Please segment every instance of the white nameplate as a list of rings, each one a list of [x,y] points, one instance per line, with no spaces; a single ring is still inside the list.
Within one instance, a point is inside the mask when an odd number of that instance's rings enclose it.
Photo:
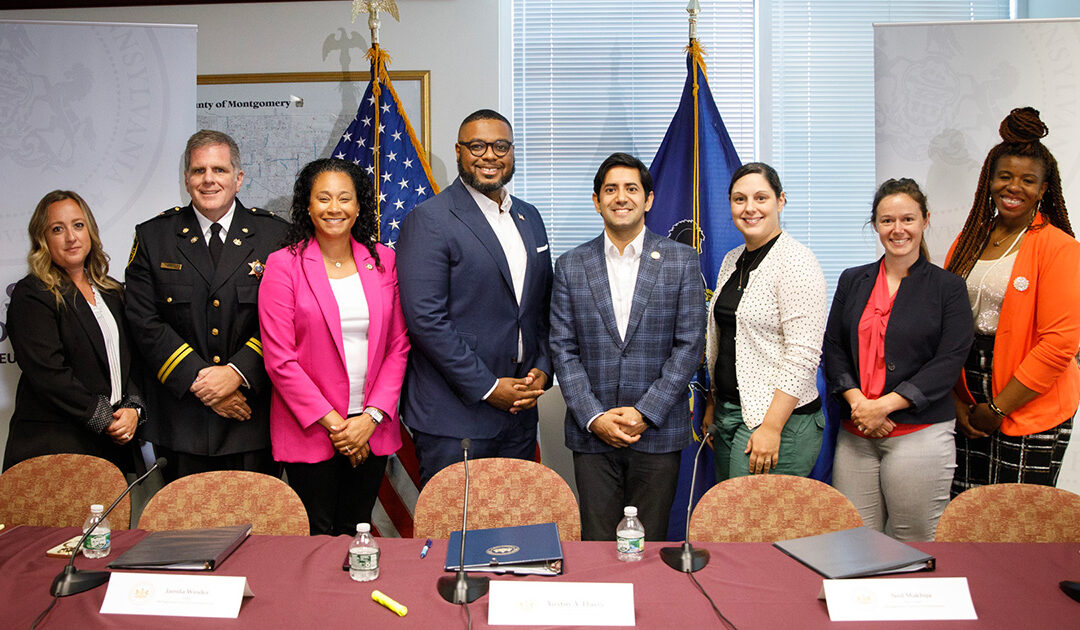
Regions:
[[[489,594],[488,623],[492,625],[603,626],[635,626],[633,583],[524,582],[491,581]]]
[[[100,612],[108,614],[125,614],[225,618],[234,618],[238,616],[242,599],[253,595],[245,576],[182,575],[170,573],[142,573],[112,572]]]
[[[818,597],[826,600],[831,621],[941,620],[956,620],[977,619],[966,577],[950,578],[918,578],[888,579],[878,578],[823,580],[823,593]]]

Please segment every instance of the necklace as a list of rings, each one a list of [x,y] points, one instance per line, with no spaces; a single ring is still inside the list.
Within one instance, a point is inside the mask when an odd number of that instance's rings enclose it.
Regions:
[[[328,256],[324,255],[324,260],[333,264],[335,267],[340,269],[342,267],[343,261],[340,261],[334,260]]]
[[[1020,227],[1004,235],[996,240],[991,240],[993,246],[996,247],[1000,246],[1005,240],[1014,235],[1029,228],[1034,219],[1034,211],[1031,217],[1027,223]]]
[[[996,240],[992,240],[992,246],[996,247],[1000,246],[1006,239],[1018,233],[1019,232],[1027,229],[1028,225],[1025,225],[1021,227],[1006,234],[1000,238]]]
[[[747,254],[749,250],[745,250],[740,257],[743,263],[743,267],[739,271],[739,280],[737,290],[743,290],[747,285],[751,268],[756,264],[764,248],[762,247],[755,252],[753,260],[747,263]]]

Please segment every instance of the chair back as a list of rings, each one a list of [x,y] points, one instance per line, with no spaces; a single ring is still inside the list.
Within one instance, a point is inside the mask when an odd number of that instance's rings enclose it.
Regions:
[[[308,536],[310,532],[306,510],[298,495],[285,482],[275,477],[250,471],[212,471],[182,477],[170,483],[156,493],[143,510],[138,524],[139,528],[153,531],[218,527],[252,523],[252,534]]]
[[[826,533],[861,526],[863,522],[854,505],[838,490],[822,482],[802,477],[778,474],[764,474],[732,478],[717,484],[704,495],[693,511],[690,526],[690,541],[721,542],[772,542]]]
[[[0,522],[7,526],[24,525],[60,527],[81,526],[89,513],[89,506],[96,503],[108,507],[128,487],[124,475],[111,461],[89,455],[64,453],[39,456],[22,461],[0,475]],[[129,528],[131,515],[130,496],[125,496],[109,516],[111,529],[124,530]]]
[[[580,513],[573,493],[565,481],[554,471],[536,462],[507,458],[484,458],[469,461],[470,485],[468,529],[479,529],[556,522],[561,540],[578,541],[581,537]],[[459,462],[445,468],[433,476],[421,491],[416,504],[414,519],[414,536],[420,538],[448,538],[451,532],[461,529],[465,477],[464,464]]]
[[[938,523],[935,542],[1080,542],[1080,495],[1054,487],[1031,484],[1006,483],[981,486],[962,492],[947,505]]]

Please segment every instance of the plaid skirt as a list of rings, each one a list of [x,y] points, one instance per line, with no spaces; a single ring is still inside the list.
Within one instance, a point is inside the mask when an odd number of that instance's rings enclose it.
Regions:
[[[1071,416],[1057,426],[1042,432],[1021,436],[1011,436],[996,432],[985,438],[969,439],[957,430],[956,437],[956,467],[951,492],[952,497],[972,487],[998,483],[1027,483],[1052,486],[1056,485],[1064,456],[1070,438],[1073,421]],[[974,399],[979,403],[988,402],[992,395],[992,365],[994,336],[977,334],[965,366],[965,380]]]

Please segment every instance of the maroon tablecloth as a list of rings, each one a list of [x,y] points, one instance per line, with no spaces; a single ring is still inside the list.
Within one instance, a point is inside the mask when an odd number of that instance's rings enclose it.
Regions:
[[[214,574],[246,576],[256,597],[245,600],[237,620],[144,617],[98,613],[107,587],[60,599],[39,627],[50,629],[85,628],[240,628],[321,630],[335,628],[465,628],[465,611],[442,600],[434,588],[446,554],[446,541],[437,541],[426,559],[418,558],[422,542],[414,539],[378,539],[383,551],[380,578],[370,583],[354,582],[340,569],[350,538],[251,536]],[[979,621],[835,624],[840,628],[1028,628],[1080,628],[1080,605],[1059,591],[1057,584],[1061,579],[1080,579],[1080,544],[1024,544],[922,543],[915,546],[938,557],[938,571],[913,576],[967,576]],[[824,602],[816,600],[822,578],[768,544],[760,543],[701,544],[713,554],[710,564],[696,575],[727,617],[741,630],[755,628],[799,630],[832,626]],[[499,576],[496,580],[557,580],[587,582],[633,582],[637,628],[722,628],[706,601],[686,576],[668,568],[658,557],[659,544],[649,543],[644,561],[627,564],[617,562],[613,543],[564,543],[565,573],[557,578]],[[77,528],[20,527],[0,532],[0,628],[28,628],[36,615],[48,605],[51,581],[65,561],[46,557],[45,551],[78,533]],[[114,532],[112,555],[101,560],[76,559],[77,567],[96,571],[147,534],[138,530]],[[401,618],[370,600],[370,592],[377,588],[409,607],[408,616]],[[474,628],[487,628],[487,595],[471,605]]]

